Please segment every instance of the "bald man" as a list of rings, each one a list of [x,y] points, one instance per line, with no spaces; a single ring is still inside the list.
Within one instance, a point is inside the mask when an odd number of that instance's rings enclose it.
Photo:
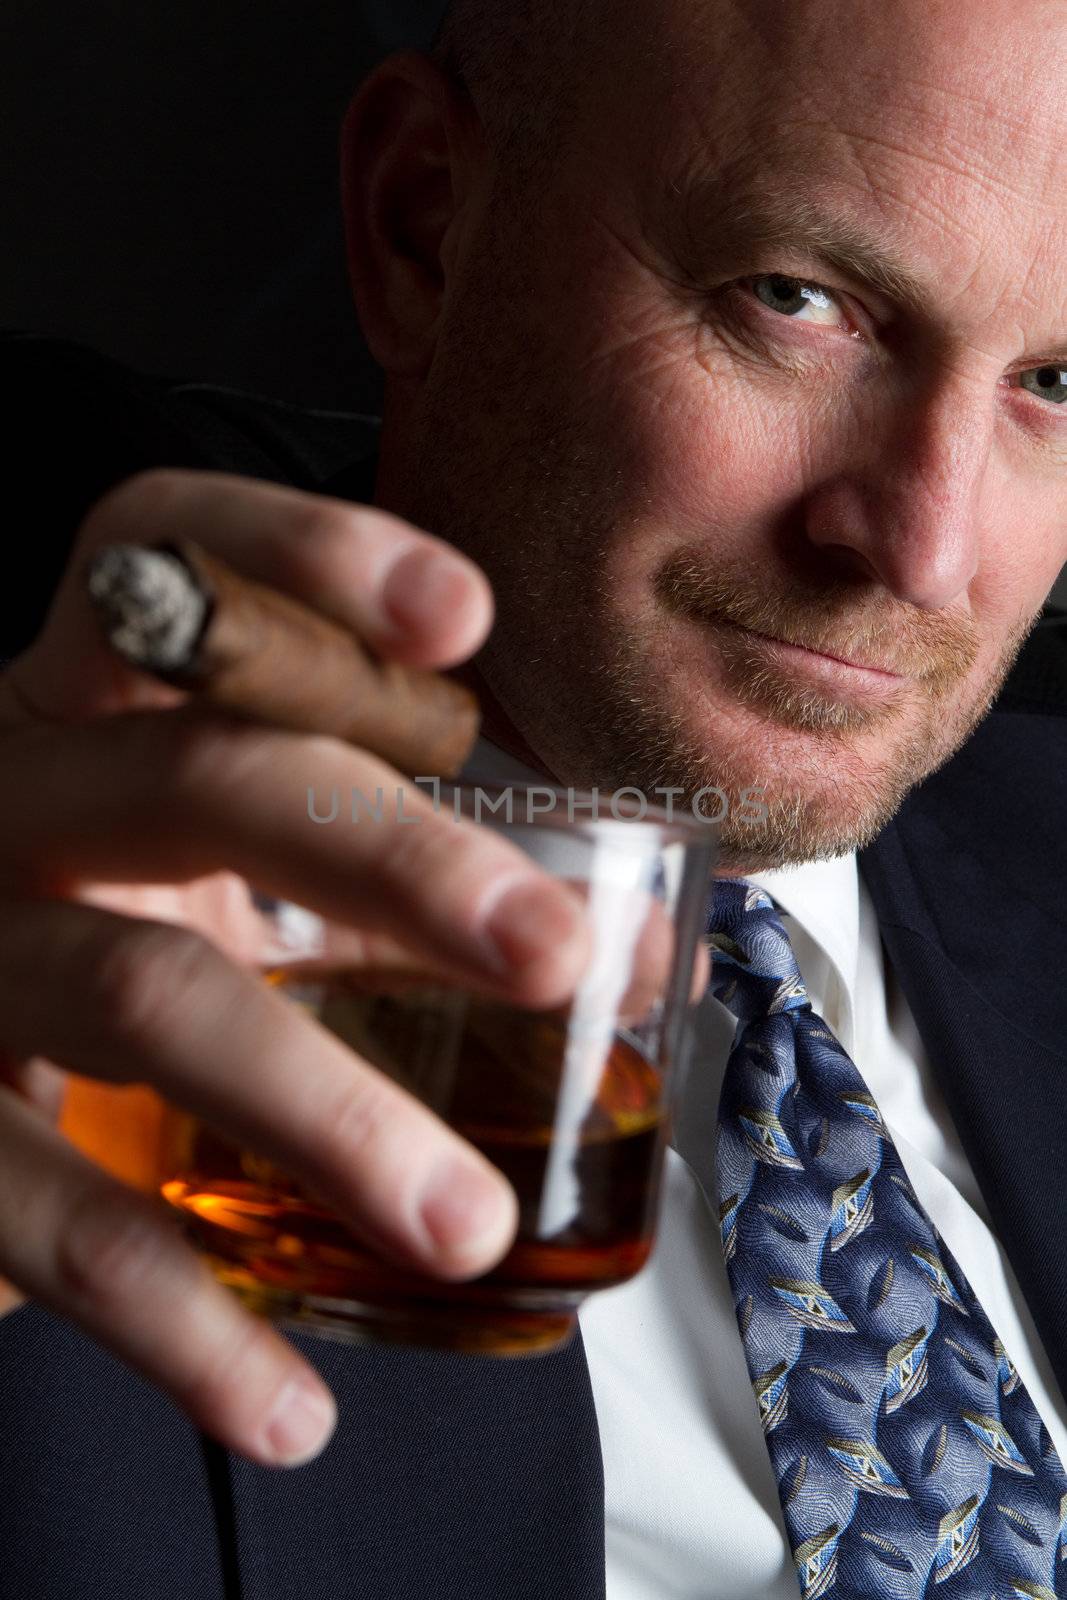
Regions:
[[[356,311],[387,385],[380,441],[314,463],[248,403],[222,438],[209,403],[101,373],[79,389],[78,428],[123,463],[108,494],[52,489],[48,522],[82,554],[103,542],[191,534],[249,572],[337,615],[387,657],[465,673],[486,710],[482,768],[579,787],[765,790],[766,823],[726,822],[720,871],[763,886],[781,906],[809,994],[868,1082],[921,1202],[963,1267],[1032,1398],[1049,1450],[1067,1460],[1067,1281],[1062,1151],[1067,1143],[1067,684],[1063,621],[1043,608],[1067,552],[1067,7],[904,0],[858,10],[837,0],[459,3],[431,55],[391,56],[360,89],[343,124],[343,193]],[[668,1158],[658,1250],[640,1278],[585,1304],[579,1335],[558,1354],[520,1363],[288,1340],[235,1304],[148,1206],[71,1149],[52,1126],[64,1069],[154,1084],[315,1182],[367,1239],[443,1278],[472,1277],[500,1260],[515,1231],[514,1198],[487,1164],[362,1065],[285,1020],[321,1104],[346,1116],[315,1122],[283,1088],[264,1112],[255,1091],[280,1004],[222,957],[148,805],[176,795],[198,830],[197,872],[254,877],[268,850],[289,862],[292,898],[314,904],[323,864],[282,811],[309,758],[306,740],[223,726],[105,662],[70,567],[41,632],[0,678],[3,741],[19,783],[1,814],[9,911],[1,938],[0,1270],[5,1273],[0,1597],[570,1597],[586,1600],[793,1600],[798,1576],[750,1385],[718,1237],[714,1116],[733,1020],[707,996]],[[443,949],[485,982],[487,940],[508,958],[500,993],[534,1004],[568,992],[580,972],[580,917],[569,896],[479,840],[429,832],[416,880],[408,852],[372,865],[338,835],[335,873],[376,875],[377,909],[353,895],[352,919]],[[929,1576],[877,1534],[878,1589],[823,1574],[804,1592],[918,1598]],[[207,1060],[187,996],[203,1011],[251,1019],[223,1061]],[[176,883],[187,931],[139,917],[140,891]],[[8,354],[22,384],[62,385],[62,357]],[[374,752],[332,750],[330,782],[366,787]],[[1067,1595],[1067,1565],[1053,1549],[1046,1577],[1015,1593]],[[1041,1543],[1030,1519],[1009,1507],[1001,1537]],[[113,441],[149,410],[153,427],[124,454]],[[922,1460],[935,1473],[946,1451],[934,1430]],[[959,1571],[944,1582],[945,1599],[975,1593]]]

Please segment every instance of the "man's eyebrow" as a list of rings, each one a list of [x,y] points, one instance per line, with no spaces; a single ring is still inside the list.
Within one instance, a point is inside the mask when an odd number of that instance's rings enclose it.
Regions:
[[[688,264],[706,268],[708,255],[733,254],[739,250],[776,248],[824,262],[844,275],[866,283],[900,305],[917,313],[929,308],[929,297],[918,278],[903,266],[890,245],[846,214],[837,215],[821,208],[807,198],[773,189],[743,196],[724,196],[718,182],[698,185],[686,192],[679,210],[680,241]]]

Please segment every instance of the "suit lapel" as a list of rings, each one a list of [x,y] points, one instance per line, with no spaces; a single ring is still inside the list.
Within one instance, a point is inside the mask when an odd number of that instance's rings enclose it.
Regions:
[[[292,1341],[330,1384],[339,1401],[339,1427],[325,1452],[307,1467],[275,1472],[229,1457],[242,1600],[291,1600],[295,1594],[328,1595],[331,1600],[424,1600],[428,1594],[444,1600],[532,1600],[548,1594],[602,1600],[604,1592],[604,1493],[599,1436],[580,1329],[563,1350],[536,1358],[498,1359],[407,1350],[356,1349],[299,1333]]]
[[[888,954],[910,1006],[1002,1244],[1011,1261],[1060,1384],[1067,1393],[1067,949],[1067,878],[1063,845],[1067,800],[1067,722],[1062,717],[995,712],[955,760],[913,794],[894,822],[860,858]]]

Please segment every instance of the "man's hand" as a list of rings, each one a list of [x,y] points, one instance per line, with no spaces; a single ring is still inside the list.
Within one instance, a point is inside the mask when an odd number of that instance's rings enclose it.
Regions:
[[[230,1448],[264,1464],[292,1464],[318,1453],[336,1418],[331,1394],[283,1336],[239,1305],[186,1244],[165,1205],[124,1186],[83,1155],[56,1128],[67,1070],[115,1084],[144,1083],[241,1144],[262,1152],[320,1193],[373,1249],[446,1280],[487,1272],[509,1248],[517,1222],[517,1200],[501,1174],[417,1101],[261,981],[247,961],[259,928],[248,884],[319,911],[350,930],[352,963],[433,974],[529,1005],[560,1005],[572,992],[588,953],[579,901],[494,833],[435,815],[426,796],[373,754],[329,738],[296,734],[230,718],[123,666],[104,645],[82,585],[85,555],[105,544],[192,538],[239,570],[335,617],[385,659],[440,670],[460,663],[482,644],[492,622],[492,596],[481,572],[451,548],[383,512],[221,474],[161,471],[134,477],[101,500],[86,519],[41,637],[0,679],[0,1217],[0,1316],[29,1296],[78,1324],[170,1393],[194,1422]],[[404,811],[422,823],[324,829],[307,820],[307,788],[404,791]]]

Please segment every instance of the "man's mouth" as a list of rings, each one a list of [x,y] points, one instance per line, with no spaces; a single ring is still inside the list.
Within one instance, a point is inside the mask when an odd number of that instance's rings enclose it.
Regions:
[[[745,643],[755,661],[762,657],[769,666],[805,677],[828,690],[870,697],[898,693],[910,678],[885,660],[875,660],[854,654],[848,649],[832,652],[823,646],[804,645],[718,617],[701,619],[716,628],[727,630]]]
[[[850,652],[825,649],[820,646],[802,644],[797,641],[743,627],[734,623],[727,623],[755,638],[765,639],[771,644],[825,661],[829,661],[856,671],[900,682],[906,676],[888,663],[863,658]]]
[[[844,582],[805,587],[799,579],[758,584],[749,572],[735,576],[707,568],[706,554],[689,549],[676,552],[656,575],[655,587],[665,609],[699,624],[737,674],[751,672],[759,682],[762,669],[781,684],[793,676],[817,691],[821,685],[829,701],[837,697],[886,706],[919,689],[927,697],[942,699],[961,685],[976,663],[981,642],[973,618],[961,612],[935,613],[894,600],[891,595]]]

